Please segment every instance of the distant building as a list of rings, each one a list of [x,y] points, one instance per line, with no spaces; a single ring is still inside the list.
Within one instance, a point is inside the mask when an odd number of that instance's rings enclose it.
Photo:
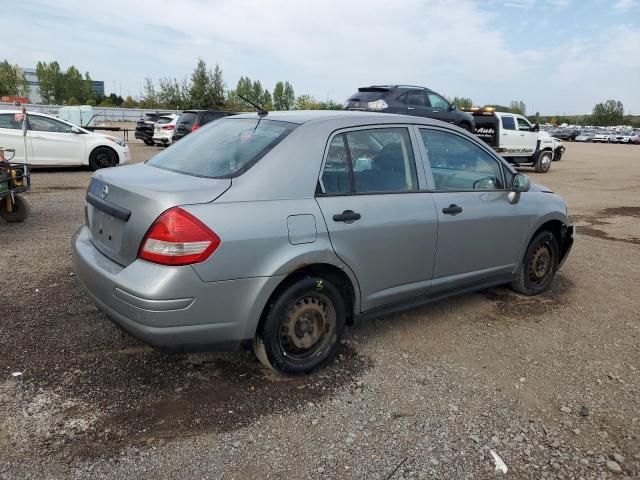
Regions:
[[[36,70],[35,68],[22,68],[22,70],[30,88],[29,99],[31,103],[38,104],[42,103],[42,98],[40,94],[40,88]],[[100,81],[92,80],[92,92],[97,95],[104,95],[104,81]]]

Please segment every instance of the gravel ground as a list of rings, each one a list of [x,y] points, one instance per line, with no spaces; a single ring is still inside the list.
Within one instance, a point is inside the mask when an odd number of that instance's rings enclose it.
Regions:
[[[84,295],[72,272],[69,239],[83,220],[83,197],[91,172],[79,169],[38,171],[34,174],[30,218],[22,225],[0,224],[1,303],[0,326],[0,479],[57,478],[185,478],[240,479],[255,478],[454,479],[508,477],[515,478],[640,478],[640,309],[638,256],[640,244],[640,146],[569,144],[563,161],[554,163],[550,173],[530,176],[565,196],[579,233],[573,252],[549,293],[533,298],[520,297],[503,288],[462,296],[397,316],[378,319],[348,330],[338,361],[312,376],[292,379],[279,378],[261,368],[248,352],[168,356],[153,351],[115,328]],[[159,149],[131,141],[133,158],[141,162]],[[497,471],[495,455],[508,467],[507,475]]]

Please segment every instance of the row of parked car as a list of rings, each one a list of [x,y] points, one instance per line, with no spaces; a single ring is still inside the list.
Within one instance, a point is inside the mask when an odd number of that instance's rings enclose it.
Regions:
[[[614,131],[601,128],[560,127],[552,127],[545,129],[552,137],[568,141],[603,143],[615,143],[640,144],[640,131],[637,129],[633,130],[631,129]]]
[[[210,122],[233,114],[234,113],[218,110],[204,110],[196,109],[184,111],[180,114],[168,112],[161,112],[147,113],[144,117],[137,122],[135,134],[135,138],[143,141],[148,145],[155,145],[168,146],[201,127]]]

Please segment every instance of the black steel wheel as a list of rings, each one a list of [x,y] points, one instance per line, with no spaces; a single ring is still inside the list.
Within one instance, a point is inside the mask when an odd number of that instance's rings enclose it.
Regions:
[[[91,152],[89,160],[90,166],[94,171],[99,169],[112,167],[118,164],[118,160],[117,155],[115,151],[107,147],[98,147]]]
[[[321,277],[303,277],[293,283],[280,294],[269,307],[261,330],[254,340],[254,351],[259,360],[266,366],[280,373],[287,374],[299,374],[311,372],[335,356],[345,325],[345,310],[344,301],[338,289],[331,283]]]
[[[517,280],[510,286],[517,292],[526,295],[537,295],[549,289],[554,279],[559,261],[559,248],[557,239],[553,233],[546,231],[542,231],[536,235],[529,245],[525,254],[524,259],[519,270]]]

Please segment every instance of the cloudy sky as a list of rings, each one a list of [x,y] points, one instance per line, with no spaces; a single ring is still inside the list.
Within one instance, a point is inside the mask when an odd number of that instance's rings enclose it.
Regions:
[[[144,77],[183,77],[191,72],[198,57],[222,67],[228,88],[233,88],[241,74],[260,81],[270,90],[277,80],[290,80],[297,94],[307,93],[323,100],[328,97],[341,102],[362,85],[393,83],[424,85],[448,96],[470,96],[477,104],[492,103],[506,104],[513,99],[524,100],[530,113],[554,114],[590,112],[595,103],[611,98],[622,100],[627,111],[640,115],[640,0],[342,0],[160,0],[146,1],[114,0],[4,0],[0,58],[24,66],[34,66],[39,61],[58,60],[64,69],[71,64],[105,82],[106,90],[138,97]]]

